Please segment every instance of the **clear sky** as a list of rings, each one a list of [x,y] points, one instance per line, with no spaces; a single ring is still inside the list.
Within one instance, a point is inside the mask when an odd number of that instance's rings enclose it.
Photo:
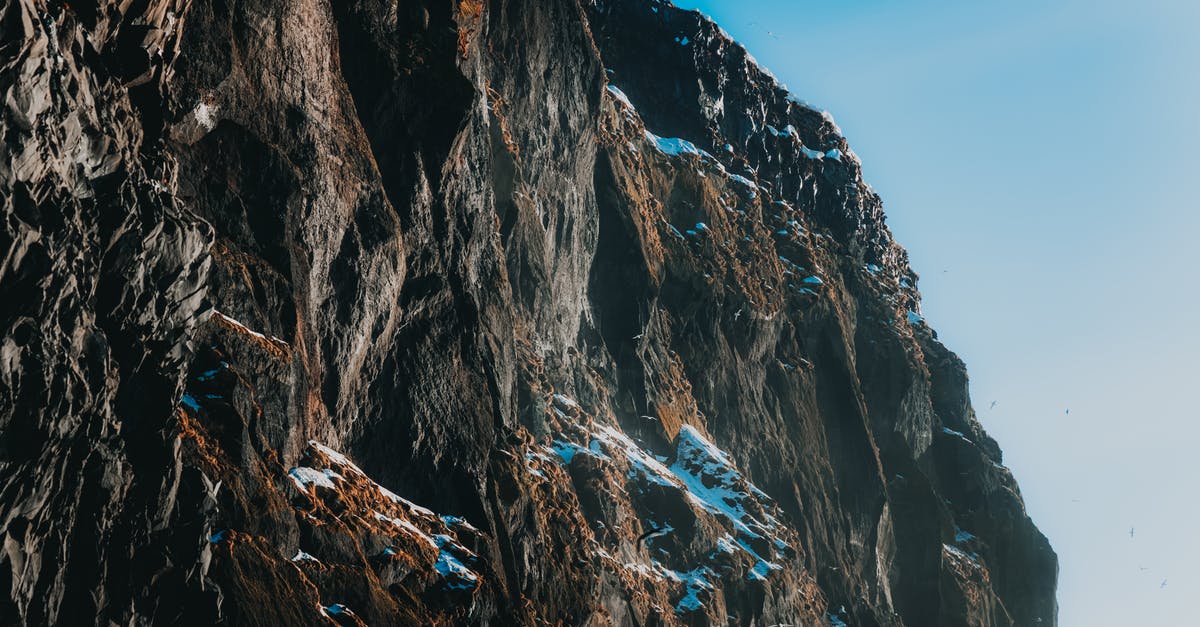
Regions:
[[[865,177],[883,197],[890,225],[922,278],[923,312],[940,337],[969,364],[975,408],[1020,482],[1028,510],[1060,555],[1060,624],[1067,627],[1200,624],[1195,604],[1200,592],[1200,410],[1193,392],[1200,387],[1200,284],[1196,257],[1200,199],[1200,2],[1189,0],[972,0],[968,2],[913,0],[677,0],[713,17],[801,98],[832,113],[864,165]]]

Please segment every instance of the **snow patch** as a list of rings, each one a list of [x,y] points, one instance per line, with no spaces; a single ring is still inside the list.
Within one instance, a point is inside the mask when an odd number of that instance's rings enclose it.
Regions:
[[[472,589],[478,584],[478,575],[464,564],[455,554],[447,549],[448,547],[462,551],[466,551],[449,536],[441,534],[434,536],[439,553],[435,567],[438,573],[447,580],[446,587],[453,589]]]
[[[181,402],[195,413],[200,411],[200,403],[190,394],[184,393],[181,398]]]
[[[301,490],[307,492],[309,485],[314,485],[329,489],[336,489],[333,479],[341,479],[344,477],[330,469],[319,470],[307,467],[295,467],[288,471],[290,477]]]
[[[312,555],[307,553],[302,550],[298,550],[297,554],[290,560],[294,562],[303,561],[310,561],[315,562],[319,564],[320,562],[317,558]]]
[[[217,110],[216,105],[211,105],[202,100],[197,104],[192,113],[197,123],[207,131],[212,131],[215,127],[217,121],[215,117]]]
[[[947,435],[955,436],[969,443],[974,443],[969,439],[961,432],[953,430],[947,427],[943,427],[942,432]]]
[[[348,607],[339,603],[329,606],[322,607],[324,613],[327,615],[339,615],[343,614],[351,616],[356,615]]]
[[[636,109],[624,92],[614,85],[609,84],[606,87],[609,92],[620,102],[624,104],[627,108],[633,111],[636,111]]]
[[[664,138],[656,135],[648,130],[643,133],[647,140],[651,142],[660,152],[672,156],[677,156],[683,154],[690,154],[709,159],[716,160],[711,154],[697,147],[689,141],[681,138]]]
[[[274,336],[268,336],[250,329],[245,325],[239,321],[230,317],[213,308],[211,315],[226,323],[251,336],[264,341],[278,343],[288,347],[288,342]]]

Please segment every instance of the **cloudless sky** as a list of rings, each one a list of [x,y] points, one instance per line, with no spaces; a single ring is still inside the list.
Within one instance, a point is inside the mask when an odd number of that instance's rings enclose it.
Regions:
[[[712,16],[801,98],[832,113],[864,165],[864,176],[883,197],[889,223],[921,278],[923,312],[942,340],[968,363],[976,413],[1004,450],[1005,461],[1020,482],[1028,510],[1060,556],[1059,625],[1077,627],[1200,625],[1200,459],[1200,412],[1195,394],[1200,385],[1200,290],[1197,235],[1200,231],[1200,2],[1184,0],[975,0],[964,2],[917,0],[677,0]]]

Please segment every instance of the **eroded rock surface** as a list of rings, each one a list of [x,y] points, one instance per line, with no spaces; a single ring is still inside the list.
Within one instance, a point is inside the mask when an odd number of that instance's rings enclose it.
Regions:
[[[168,1],[76,3],[1,0],[0,335],[0,624],[455,624],[1054,625],[1057,557],[1026,515],[1016,483],[970,408],[965,368],[920,317],[916,275],[886,227],[881,204],[831,117],[798,101],[721,30],[702,16],[654,0]]]

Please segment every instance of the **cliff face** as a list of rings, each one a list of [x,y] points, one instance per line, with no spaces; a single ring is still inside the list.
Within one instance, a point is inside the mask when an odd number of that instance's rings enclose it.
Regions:
[[[1,127],[0,332],[0,619],[4,624],[541,624],[1054,625],[1056,556],[1026,515],[1016,484],[969,406],[965,368],[920,318],[916,275],[885,226],[880,200],[862,180],[858,161],[830,118],[794,99],[716,26],[697,14],[648,0],[281,1],[72,3],[0,0]]]

